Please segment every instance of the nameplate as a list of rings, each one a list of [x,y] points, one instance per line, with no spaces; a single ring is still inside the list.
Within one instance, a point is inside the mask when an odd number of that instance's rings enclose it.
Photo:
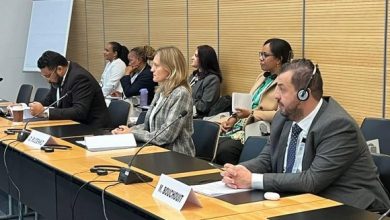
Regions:
[[[202,207],[194,192],[191,187],[168,176],[163,174],[161,174],[159,181],[153,193],[153,197],[161,201],[166,203],[175,209],[180,211],[186,203],[192,203],[200,207]]]
[[[88,136],[84,137],[85,143],[86,146],[88,150],[93,151],[99,151],[108,150],[119,149],[136,147],[137,145],[133,134],[128,134],[108,135],[92,136]]]
[[[33,129],[31,133],[28,137],[23,143],[33,148],[39,149],[47,143],[51,137],[50,135],[34,130]]]

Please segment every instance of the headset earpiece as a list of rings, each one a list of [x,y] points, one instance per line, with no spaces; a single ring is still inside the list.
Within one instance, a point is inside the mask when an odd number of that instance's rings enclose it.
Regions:
[[[95,173],[100,176],[108,175],[109,170],[110,171],[115,172],[119,172],[121,168],[120,166],[110,165],[95,165],[94,167],[90,168],[90,172],[93,173]]]
[[[70,146],[62,145],[51,145],[49,146],[42,146],[40,149],[44,151],[46,153],[51,153],[55,151],[55,149],[62,150],[70,150],[71,148]]]
[[[300,89],[297,94],[297,97],[299,101],[304,101],[308,100],[309,96],[309,94],[308,89]]]
[[[54,148],[50,147],[41,147],[41,151],[42,150],[46,153],[50,153],[54,152]]]
[[[309,96],[310,96],[309,89],[310,84],[315,75],[317,71],[318,65],[316,65],[318,64],[314,65],[314,69],[312,74],[306,84],[304,88],[300,89],[297,93],[297,99],[300,101],[304,101],[308,100]]]

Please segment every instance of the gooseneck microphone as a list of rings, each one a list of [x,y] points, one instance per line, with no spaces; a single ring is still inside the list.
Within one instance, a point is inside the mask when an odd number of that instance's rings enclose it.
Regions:
[[[28,124],[31,120],[32,119],[37,117],[48,109],[56,104],[64,98],[68,96],[71,92],[71,90],[67,92],[61,97],[57,100],[52,103],[48,106],[46,107],[41,111],[36,114],[26,122],[24,128],[18,133],[17,137],[17,141],[18,141],[22,142],[26,140],[29,135],[31,134],[31,130],[27,129],[27,126]]]
[[[118,181],[127,185],[128,184],[143,182],[148,182],[152,181],[152,178],[151,178],[133,170],[131,170],[131,166],[132,166],[135,159],[141,150],[145,147],[152,141],[177,121],[185,116],[189,113],[185,110],[183,110],[177,118],[166,127],[159,132],[155,134],[152,138],[142,145],[134,155],[128,165],[128,168],[124,167],[121,168],[120,171],[118,178]]]

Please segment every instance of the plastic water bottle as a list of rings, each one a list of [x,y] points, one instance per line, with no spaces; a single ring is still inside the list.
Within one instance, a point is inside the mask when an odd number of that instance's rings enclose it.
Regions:
[[[140,92],[140,104],[141,108],[143,106],[147,106],[148,100],[148,90],[145,88],[141,88],[139,92]]]

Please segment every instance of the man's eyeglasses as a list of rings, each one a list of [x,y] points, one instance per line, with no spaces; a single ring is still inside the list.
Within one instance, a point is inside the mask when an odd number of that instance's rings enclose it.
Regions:
[[[45,74],[41,73],[41,76],[47,79],[49,79],[52,75],[53,74],[57,71],[57,68],[55,68],[51,73],[47,74]]]
[[[265,59],[270,56],[274,56],[274,55],[269,53],[263,52],[259,52],[259,56],[261,59]]]

